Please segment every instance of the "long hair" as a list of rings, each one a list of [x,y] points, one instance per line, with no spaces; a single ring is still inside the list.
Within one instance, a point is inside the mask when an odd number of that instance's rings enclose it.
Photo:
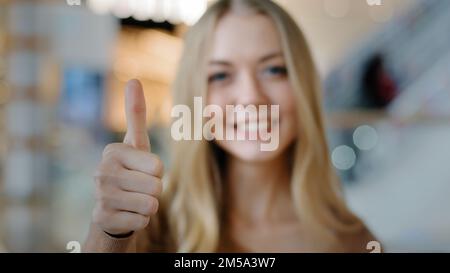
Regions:
[[[298,217],[311,233],[327,241],[338,240],[339,234],[357,232],[363,227],[362,223],[347,207],[342,197],[338,179],[331,164],[325,133],[321,104],[321,89],[317,72],[306,40],[302,32],[293,19],[281,8],[270,0],[220,0],[213,4],[193,27],[188,32],[185,38],[185,45],[173,88],[175,105],[180,104],[188,105],[193,110],[193,96],[206,97],[207,87],[207,59],[211,50],[211,42],[213,33],[218,21],[225,13],[242,8],[268,16],[274,22],[280,37],[289,74],[289,79],[295,94],[299,126],[297,143],[293,145],[292,156],[291,193]],[[224,202],[226,198],[221,173],[223,166],[214,143],[204,140],[200,141],[180,141],[174,143],[170,176],[165,187],[160,209],[164,223],[164,228],[159,228],[158,236],[165,236],[170,242],[173,251],[182,252],[217,252],[223,229]]]

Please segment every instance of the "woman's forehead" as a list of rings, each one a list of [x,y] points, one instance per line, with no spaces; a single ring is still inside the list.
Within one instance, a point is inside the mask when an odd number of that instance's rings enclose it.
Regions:
[[[259,59],[266,55],[282,51],[278,32],[273,22],[268,16],[254,13],[250,14],[244,14],[228,13],[221,18],[218,23],[213,34],[212,53],[211,57],[214,59],[222,59],[245,58]]]

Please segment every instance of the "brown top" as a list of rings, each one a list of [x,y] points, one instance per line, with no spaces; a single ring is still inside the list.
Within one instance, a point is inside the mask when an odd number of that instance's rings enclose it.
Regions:
[[[129,237],[120,239],[112,237],[107,234],[97,226],[95,224],[91,224],[90,230],[87,238],[82,248],[82,252],[94,252],[117,253],[159,252],[175,252],[176,250],[171,250],[166,247],[164,247],[162,242],[158,244],[155,240],[150,239],[149,230],[147,229],[135,233]],[[367,243],[376,240],[372,234],[367,229],[355,234],[342,236],[339,243],[332,246],[319,245],[312,243],[308,243],[303,247],[293,252],[369,252],[371,251],[366,249]],[[247,252],[248,250],[240,247],[236,244],[222,241],[219,252]]]

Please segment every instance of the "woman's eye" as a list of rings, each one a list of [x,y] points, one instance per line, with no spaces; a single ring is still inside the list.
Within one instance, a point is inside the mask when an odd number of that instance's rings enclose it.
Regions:
[[[265,72],[271,75],[278,76],[282,76],[287,75],[287,71],[286,67],[282,66],[274,66],[267,68]]]
[[[210,83],[214,82],[218,82],[226,80],[228,78],[228,74],[226,73],[218,73],[214,74],[210,76],[209,77],[208,82]]]

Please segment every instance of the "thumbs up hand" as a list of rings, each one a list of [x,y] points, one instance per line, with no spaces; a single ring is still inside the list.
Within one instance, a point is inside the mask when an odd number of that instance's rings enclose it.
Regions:
[[[135,231],[144,229],[148,224],[152,215],[156,214],[159,204],[158,199],[162,191],[163,164],[157,155],[151,153],[149,140],[146,127],[146,105],[142,86],[138,80],[132,80],[127,83],[125,98],[125,104],[127,124],[127,131],[123,143],[108,144],[104,150],[102,160],[97,169],[95,177],[96,191],[96,205],[93,212],[93,223],[98,225],[102,230],[110,235],[120,237],[130,235]]]

